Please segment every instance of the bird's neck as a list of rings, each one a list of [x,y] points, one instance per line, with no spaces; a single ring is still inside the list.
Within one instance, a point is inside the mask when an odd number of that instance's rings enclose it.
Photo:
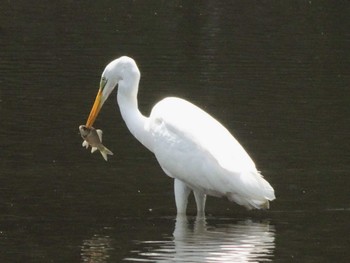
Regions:
[[[151,136],[148,131],[148,122],[149,118],[146,117],[139,111],[137,97],[138,83],[134,85],[136,85],[133,90],[130,86],[124,88],[122,83],[120,83],[118,89],[117,97],[118,103],[122,117],[131,133],[133,134],[135,138],[143,144],[148,149],[153,152],[152,147],[152,140]]]

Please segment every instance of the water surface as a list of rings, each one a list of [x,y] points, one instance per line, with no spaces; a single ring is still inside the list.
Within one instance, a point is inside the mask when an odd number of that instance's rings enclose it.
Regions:
[[[181,1],[102,1],[94,3],[75,1],[46,2],[8,1],[2,4],[0,20],[0,119],[0,262],[130,262],[134,261],[167,262],[345,262],[349,255],[349,238],[346,234],[350,217],[349,207],[349,79],[350,7],[347,2],[327,2],[304,1],[274,4],[234,1],[189,3]],[[178,96],[194,102],[222,122],[237,138],[253,158],[258,168],[275,189],[277,198],[269,211],[247,211],[224,199],[208,198],[206,218],[195,218],[195,204],[191,198],[187,218],[176,218],[172,180],[164,175],[152,154],[131,136],[121,118],[114,95],[107,101],[96,123],[104,132],[104,143],[116,154],[106,162],[97,154],[92,155],[82,148],[77,126],[85,122],[98,88],[101,73],[108,62],[121,55],[129,55],[137,61],[142,75],[139,94],[139,108],[147,116],[155,102],[167,96]]]

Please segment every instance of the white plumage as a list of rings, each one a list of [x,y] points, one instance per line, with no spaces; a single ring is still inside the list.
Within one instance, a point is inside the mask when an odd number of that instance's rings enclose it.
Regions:
[[[123,118],[132,134],[154,154],[165,173],[175,179],[175,197],[178,214],[186,212],[188,194],[192,191],[195,195],[198,212],[204,212],[206,195],[225,196],[230,200],[249,208],[269,208],[269,202],[275,199],[274,191],[270,184],[263,178],[256,168],[254,163],[247,153],[239,143],[224,126],[200,108],[185,100],[173,97],[166,98],[157,103],[153,108],[149,118],[142,115],[138,109],[137,96],[140,73],[134,60],[128,57],[121,57],[108,64],[102,75],[100,90],[86,125],[92,125],[100,109],[114,87],[118,84],[118,103]]]

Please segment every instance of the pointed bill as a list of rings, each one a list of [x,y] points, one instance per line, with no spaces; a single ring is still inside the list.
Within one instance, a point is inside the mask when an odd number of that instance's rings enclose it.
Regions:
[[[96,119],[102,107],[102,88],[100,88],[97,94],[96,98],[92,107],[88,118],[86,123],[86,127],[90,128],[92,126]]]

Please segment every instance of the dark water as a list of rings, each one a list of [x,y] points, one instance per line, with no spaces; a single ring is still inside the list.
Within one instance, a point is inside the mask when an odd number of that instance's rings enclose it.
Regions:
[[[0,10],[0,119],[0,262],[263,262],[346,262],[349,257],[349,224],[350,220],[349,187],[349,119],[350,5],[348,1],[293,1],[280,3],[240,1],[94,1],[62,1],[56,2],[34,1],[3,1]],[[191,200],[187,218],[176,218],[172,181],[164,175],[152,155],[130,135],[119,114],[114,96],[106,103],[96,123],[104,132],[104,142],[115,154],[107,163],[97,154],[92,155],[82,148],[77,126],[85,122],[97,90],[101,72],[107,63],[120,55],[129,55],[136,60],[142,73],[139,97],[140,108],[147,115],[155,102],[164,97],[173,95],[185,98],[201,106],[224,124],[246,148],[259,168],[275,189],[277,198],[268,212],[248,211],[223,199],[208,198],[206,218],[195,218],[195,206]]]

